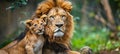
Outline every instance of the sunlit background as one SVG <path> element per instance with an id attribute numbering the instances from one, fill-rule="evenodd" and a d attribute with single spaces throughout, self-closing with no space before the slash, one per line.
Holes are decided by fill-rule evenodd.
<path id="1" fill-rule="evenodd" d="M 120 16 L 120 0 L 69 0 L 71 1 L 73 5 L 73 9 L 72 9 L 71 13 L 74 17 L 75 27 L 74 34 L 71 41 L 72 49 L 75 50 L 79 51 L 81 47 L 88 46 L 93 50 L 94 53 L 101 54 L 106 53 L 110 54 L 110 53 L 114 54 L 114 53 L 118 54 L 120 50 Z M 0 0 L 0 35 L 0 48 L 1 48 L 12 41 L 13 40 L 25 29 L 25 25 L 22 22 L 27 19 L 30 19 L 34 12 L 36 8 L 38 3 L 42 1 L 43 0 Z"/>

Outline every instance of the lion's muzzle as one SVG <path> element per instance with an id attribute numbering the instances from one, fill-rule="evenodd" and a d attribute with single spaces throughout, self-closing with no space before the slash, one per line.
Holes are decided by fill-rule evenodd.
<path id="1" fill-rule="evenodd" d="M 63 29 L 57 28 L 54 32 L 54 36 L 57 37 L 62 37 L 64 34 L 62 30 Z"/>

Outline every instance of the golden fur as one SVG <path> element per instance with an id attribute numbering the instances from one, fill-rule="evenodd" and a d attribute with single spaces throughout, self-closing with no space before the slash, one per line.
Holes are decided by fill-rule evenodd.
<path id="1" fill-rule="evenodd" d="M 45 37 L 46 41 L 44 46 L 43 49 L 43 54 L 57 54 L 55 53 L 60 54 L 66 54 L 64 53 L 71 54 L 79 54 L 78 52 L 72 51 L 71 50 L 69 44 L 70 46 L 70 40 L 72 36 L 73 32 L 74 24 L 72 14 L 71 16 L 70 12 L 72 8 L 72 6 L 71 2 L 70 2 L 67 0 L 46 0 L 44 1 L 38 5 L 37 9 L 34 15 L 33 14 L 33 18 L 39 17 L 44 14 L 46 14 L 48 17 L 47 21 L 47 25 L 45 27 Z M 58 32 L 58 33 L 54 31 L 58 29 L 57 28 L 61 30 L 61 31 Z M 57 26 L 56 24 L 62 24 L 62 26 L 60 25 Z M 57 27 L 60 26 L 60 28 Z"/>
<path id="2" fill-rule="evenodd" d="M 28 20 L 26 22 L 26 28 L 28 29 L 26 33 L 24 38 L 18 42 L 15 42 L 18 40 L 16 40 L 9 44 L 5 47 L 1 49 L 0 50 L 0 54 L 27 54 L 25 53 L 29 54 L 32 54 L 37 53 L 35 54 L 39 53 L 37 54 L 42 54 L 42 49 L 44 42 L 44 38 L 42 34 L 43 34 L 44 30 L 42 29 L 44 29 L 44 25 L 46 24 L 44 19 L 46 16 L 47 15 L 43 15 L 42 17 L 38 19 Z"/>

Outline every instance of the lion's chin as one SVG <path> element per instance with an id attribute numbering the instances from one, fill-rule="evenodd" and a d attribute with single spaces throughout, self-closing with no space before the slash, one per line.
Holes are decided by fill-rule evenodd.
<path id="1" fill-rule="evenodd" d="M 55 32 L 54 35 L 56 37 L 61 37 L 65 34 L 63 32 L 59 31 L 60 32 Z"/>

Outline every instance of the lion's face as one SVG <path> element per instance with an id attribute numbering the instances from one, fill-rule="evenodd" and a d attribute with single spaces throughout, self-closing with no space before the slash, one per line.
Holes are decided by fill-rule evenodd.
<path id="1" fill-rule="evenodd" d="M 29 29 L 30 30 L 36 34 L 39 35 L 43 34 L 44 30 L 44 27 L 46 24 L 45 20 L 46 16 L 47 15 L 45 15 L 41 16 L 40 18 L 38 18 L 31 20 L 27 20 L 26 24 Z"/>
<path id="2" fill-rule="evenodd" d="M 47 27 L 49 28 L 46 28 L 47 34 L 50 36 L 56 37 L 60 37 L 64 36 L 66 29 L 66 23 L 65 22 L 67 18 L 67 15 L 65 11 L 61 8 L 53 8 L 49 11 L 48 16 L 48 20 Z M 49 30 L 51 31 L 48 31 Z"/>

